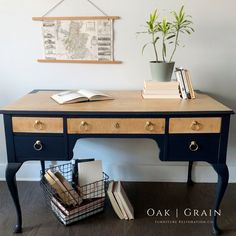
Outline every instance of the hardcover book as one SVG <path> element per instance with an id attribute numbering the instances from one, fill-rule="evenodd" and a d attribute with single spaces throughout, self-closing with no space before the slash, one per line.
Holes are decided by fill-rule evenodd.
<path id="1" fill-rule="evenodd" d="M 79 220 L 81 220 L 90 216 L 98 213 L 104 210 L 102 203 L 95 208 L 89 210 L 85 212 L 85 210 L 83 213 L 79 213 L 73 216 L 65 217 L 61 211 L 51 202 L 51 206 L 53 211 L 59 219 L 64 225 L 66 225 L 70 224 Z"/>
<path id="2" fill-rule="evenodd" d="M 178 94 L 145 94 L 143 91 L 142 93 L 142 97 L 145 99 L 180 99 L 180 95 Z"/>
<path id="3" fill-rule="evenodd" d="M 90 211 L 98 208 L 103 206 L 105 198 L 104 197 L 102 198 L 93 199 L 92 201 L 88 200 L 84 200 L 82 204 L 80 206 L 74 207 L 67 207 L 65 206 L 59 201 L 54 197 L 51 200 L 51 206 L 53 206 L 55 210 L 57 208 L 58 213 L 60 210 L 60 214 L 63 219 L 69 219 L 73 217 L 81 215 Z"/>
<path id="4" fill-rule="evenodd" d="M 73 90 L 65 91 L 52 95 L 51 98 L 60 104 L 67 104 L 80 102 L 93 101 L 98 101 L 109 100 L 114 99 L 109 95 L 101 92 L 99 91 L 95 91 L 82 89 L 80 90 Z"/>
<path id="5" fill-rule="evenodd" d="M 74 205 L 72 206 L 80 205 L 82 201 L 82 199 L 79 195 L 73 188 L 71 184 L 62 176 L 60 172 L 53 172 L 49 169 L 44 175 L 48 182 L 51 186 L 56 192 L 65 205 Z"/>
<path id="6" fill-rule="evenodd" d="M 109 184 L 109 186 L 107 192 L 109 198 L 112 206 L 115 212 L 120 219 L 124 219 L 124 216 L 118 203 L 113 193 L 113 191 L 115 183 L 112 180 Z"/>
<path id="7" fill-rule="evenodd" d="M 181 93 L 183 99 L 194 99 L 196 97 L 194 92 L 192 82 L 190 76 L 190 72 L 186 69 L 180 68 L 176 68 L 175 74 L 176 76 L 177 81 L 179 81 Z"/>
<path id="8" fill-rule="evenodd" d="M 176 81 L 165 82 L 161 82 L 153 80 L 144 80 L 144 89 L 153 90 L 178 90 L 179 83 Z"/>
<path id="9" fill-rule="evenodd" d="M 183 77 L 182 79 L 182 74 L 180 70 L 176 70 L 175 73 L 177 81 L 179 81 L 181 94 L 183 99 L 187 99 L 188 98 L 187 96 L 187 92 L 185 87 Z"/>
<path id="10" fill-rule="evenodd" d="M 84 199 L 101 197 L 105 197 L 105 191 L 103 178 L 103 174 L 102 161 L 100 160 L 96 160 L 94 161 L 78 163 L 78 181 L 82 194 L 82 198 Z M 89 185 L 89 187 L 86 186 Z"/>
<path id="11" fill-rule="evenodd" d="M 114 195 L 120 207 L 125 219 L 134 219 L 134 211 L 133 207 L 130 202 L 127 196 L 123 187 L 122 186 L 120 181 L 116 182 L 118 183 L 115 183 L 114 191 Z"/>
<path id="12" fill-rule="evenodd" d="M 179 81 L 162 82 L 151 80 L 145 80 L 144 83 L 144 88 L 142 92 L 142 97 L 145 99 L 180 99 L 179 85 Z"/>

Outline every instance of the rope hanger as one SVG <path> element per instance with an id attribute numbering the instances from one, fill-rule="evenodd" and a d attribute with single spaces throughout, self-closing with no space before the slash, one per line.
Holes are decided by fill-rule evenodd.
<path id="1" fill-rule="evenodd" d="M 54 10 L 64 2 L 66 0 L 60 0 L 60 1 L 51 7 L 42 17 L 45 17 L 46 16 Z M 105 16 L 108 16 L 103 10 L 90 0 L 86 0 L 86 1 L 99 11 L 101 13 Z"/>

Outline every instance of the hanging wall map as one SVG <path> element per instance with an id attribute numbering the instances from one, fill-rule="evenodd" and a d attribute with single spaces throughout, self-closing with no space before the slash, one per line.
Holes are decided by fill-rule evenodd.
<path id="1" fill-rule="evenodd" d="M 44 49 L 45 59 L 37 60 L 41 62 L 61 62 L 96 63 L 121 63 L 114 60 L 114 47 L 113 24 L 114 19 L 119 17 L 65 17 L 52 17 L 36 18 L 35 16 L 34 20 L 42 20 L 42 29 Z"/>
<path id="2" fill-rule="evenodd" d="M 45 53 L 45 59 L 60 59 L 64 60 L 68 59 L 85 60 L 89 60 L 108 61 L 113 60 L 113 35 L 112 20 L 84 20 L 70 21 L 43 21 L 43 34 Z"/>

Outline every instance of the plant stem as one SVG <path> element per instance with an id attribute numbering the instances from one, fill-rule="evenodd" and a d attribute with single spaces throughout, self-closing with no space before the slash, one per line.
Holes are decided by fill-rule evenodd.
<path id="1" fill-rule="evenodd" d="M 155 35 L 156 34 L 152 33 L 152 42 L 154 49 L 156 60 L 157 63 L 158 61 L 158 57 L 157 50 L 155 44 Z"/>
<path id="2" fill-rule="evenodd" d="M 175 46 L 170 58 L 169 62 L 171 62 L 174 55 L 176 51 L 177 47 L 178 40 L 179 34 L 179 30 L 177 30 L 175 41 Z"/>
<path id="3" fill-rule="evenodd" d="M 165 57 L 164 53 L 165 55 L 164 48 L 165 36 L 163 36 L 163 40 L 162 49 L 162 54 L 163 62 L 165 62 Z"/>

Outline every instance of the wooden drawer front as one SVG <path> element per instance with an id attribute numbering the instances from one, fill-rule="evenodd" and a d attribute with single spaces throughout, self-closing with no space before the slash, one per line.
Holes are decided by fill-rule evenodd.
<path id="1" fill-rule="evenodd" d="M 12 118 L 13 132 L 17 132 L 42 133 L 63 133 L 63 119 L 61 118 L 54 118 L 36 117 L 14 117 Z"/>
<path id="2" fill-rule="evenodd" d="M 15 151 L 17 160 L 22 160 L 24 161 L 29 159 L 30 160 L 65 160 L 67 156 L 66 149 L 66 143 L 63 137 L 59 137 L 33 136 L 25 136 L 17 135 L 14 137 L 15 147 Z"/>
<path id="3" fill-rule="evenodd" d="M 159 119 L 137 118 L 116 118 L 109 119 L 101 118 L 93 118 L 89 119 L 85 118 L 83 119 L 71 118 L 67 120 L 68 130 L 68 134 L 85 133 L 90 133 L 101 134 L 108 133 L 106 134 L 112 133 L 135 134 L 145 134 L 149 133 L 158 134 L 164 134 L 165 130 L 165 119 Z"/>
<path id="4" fill-rule="evenodd" d="M 190 161 L 188 160 L 197 161 L 206 161 L 217 162 L 218 160 L 220 134 L 188 134 L 190 135 L 182 134 L 177 134 L 175 135 L 169 135 L 167 161 Z"/>
<path id="5" fill-rule="evenodd" d="M 208 118 L 210 117 L 204 118 L 198 118 L 200 117 L 194 118 L 195 117 L 191 118 L 170 118 L 169 127 L 169 133 L 220 133 L 221 127 L 221 118 L 219 117 L 214 117 Z"/>

